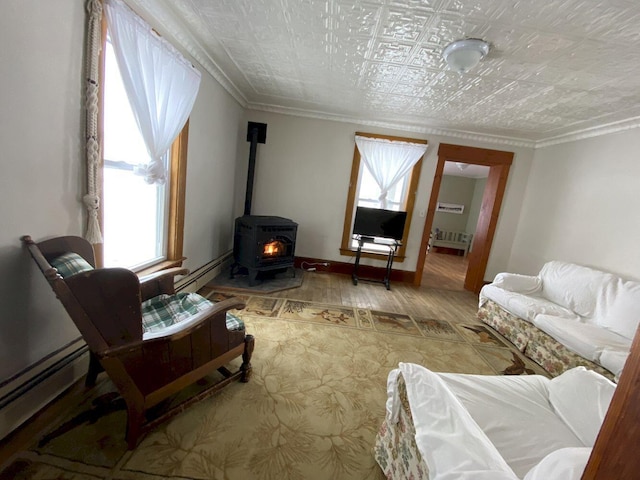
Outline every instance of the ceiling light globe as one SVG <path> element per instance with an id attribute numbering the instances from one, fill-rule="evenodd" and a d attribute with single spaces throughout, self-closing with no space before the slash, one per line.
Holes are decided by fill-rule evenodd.
<path id="1" fill-rule="evenodd" d="M 443 58 L 452 70 L 460 73 L 464 73 L 476 66 L 489 51 L 489 44 L 483 40 L 477 39 L 466 39 L 455 41 L 446 46 L 442 53 Z"/>

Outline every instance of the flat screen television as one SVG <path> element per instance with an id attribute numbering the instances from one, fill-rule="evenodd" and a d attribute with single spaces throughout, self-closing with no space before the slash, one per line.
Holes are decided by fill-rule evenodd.
<path id="1" fill-rule="evenodd" d="M 407 214 L 407 212 L 401 211 L 396 211 L 358 206 L 356 210 L 353 233 L 361 236 L 391 238 L 397 240 L 402 240 Z"/>

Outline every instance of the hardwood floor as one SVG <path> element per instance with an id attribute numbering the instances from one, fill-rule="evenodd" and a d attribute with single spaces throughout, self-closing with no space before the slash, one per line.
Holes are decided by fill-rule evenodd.
<path id="1" fill-rule="evenodd" d="M 464 282 L 468 266 L 468 257 L 459 256 L 445 253 L 439 253 L 435 251 L 431 251 L 426 256 L 421 284 L 425 287 L 459 291 L 464 290 Z"/>
<path id="2" fill-rule="evenodd" d="M 424 285 L 417 287 L 411 284 L 391 282 L 391 290 L 386 290 L 384 284 L 360 280 L 357 286 L 352 283 L 350 276 L 314 271 L 316 272 L 304 272 L 304 280 L 301 287 L 266 295 L 271 297 L 286 298 L 349 306 L 353 306 L 388 312 L 404 313 L 414 316 L 455 321 L 468 321 L 470 317 L 474 317 L 477 310 L 477 295 L 462 289 L 442 289 Z"/>
<path id="3" fill-rule="evenodd" d="M 431 284 L 418 287 L 411 284 L 392 282 L 389 292 L 382 283 L 360 281 L 357 286 L 353 285 L 350 276 L 334 274 L 319 271 L 305 272 L 302 287 L 269 294 L 265 296 L 311 301 L 330 304 L 361 307 L 384 312 L 406 313 L 415 317 L 439 319 L 454 322 L 467 322 L 475 317 L 477 309 L 477 296 L 470 292 L 455 288 L 454 283 L 460 279 L 455 269 L 446 269 L 444 264 L 456 265 L 459 257 L 439 254 L 428 260 L 439 258 L 440 270 L 443 274 L 438 281 L 434 275 Z M 0 442 L 0 467 L 4 464 L 13 454 L 28 447 L 51 420 L 70 408 L 69 397 L 86 394 L 82 378 L 64 394 L 19 429 Z M 437 265 L 433 260 L 432 265 Z"/>
<path id="4" fill-rule="evenodd" d="M 84 384 L 84 377 L 77 381 L 64 392 L 22 425 L 0 441 L 0 472 L 12 455 L 20 451 L 29 448 L 40 436 L 42 431 L 52 422 L 62 416 L 71 412 L 71 408 L 77 402 L 72 402 L 68 399 L 88 394 Z"/>

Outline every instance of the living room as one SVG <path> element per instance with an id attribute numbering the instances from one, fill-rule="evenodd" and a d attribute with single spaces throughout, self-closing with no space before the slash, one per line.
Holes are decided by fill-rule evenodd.
<path id="1" fill-rule="evenodd" d="M 564 124 L 555 137 L 510 138 L 458 128 L 428 128 L 364 118 L 348 118 L 291 109 L 273 110 L 249 98 L 203 58 L 192 58 L 203 78 L 190 121 L 184 236 L 184 266 L 195 271 L 229 256 L 233 243 L 233 220 L 242 213 L 249 149 L 245 134 L 248 121 L 268 124 L 267 142 L 259 146 L 252 213 L 288 217 L 299 223 L 296 255 L 331 262 L 351 262 L 339 252 L 354 144 L 354 134 L 358 131 L 428 140 L 428 146 L 422 167 L 404 262 L 393 263 L 395 269 L 415 273 L 425 224 L 419 212 L 428 208 L 441 143 L 514 152 L 514 156 L 484 278 L 489 283 L 499 271 L 536 274 L 545 261 L 559 259 L 617 273 L 626 278 L 640 280 L 640 257 L 634 251 L 640 240 L 640 210 L 636 208 L 640 189 L 639 134 L 640 93 L 626 94 L 624 105 L 617 106 L 623 117 L 602 114 L 579 128 Z M 48 2 L 16 0 L 2 6 L 1 24 L 3 33 L 2 66 L 3 107 L 0 134 L 5 159 L 0 191 L 4 224 L 0 236 L 0 265 L 5 273 L 0 290 L 0 307 L 3 319 L 0 382 L 6 382 L 78 337 L 77 330 L 20 245 L 20 235 L 30 234 L 35 240 L 60 235 L 83 235 L 86 219 L 82 197 L 85 192 L 83 75 L 86 13 L 84 4 L 75 0 Z M 163 9 L 147 20 L 165 36 L 172 37 Z M 612 77 L 606 89 L 630 89 Z M 85 373 L 81 370 L 64 373 L 67 383 Z M 132 2 L 132 6 L 147 6 L 149 2 Z M 640 68 L 632 61 L 625 68 Z"/>

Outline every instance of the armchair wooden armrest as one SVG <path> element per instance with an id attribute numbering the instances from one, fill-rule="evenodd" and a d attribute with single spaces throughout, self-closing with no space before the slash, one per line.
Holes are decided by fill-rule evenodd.
<path id="1" fill-rule="evenodd" d="M 174 267 L 150 274 L 139 278 L 140 286 L 141 300 L 145 301 L 161 294 L 173 295 L 175 292 L 175 276 L 180 275 L 187 275 L 189 272 L 188 268 Z"/>
<path id="2" fill-rule="evenodd" d="M 231 333 L 226 327 L 226 315 L 227 311 L 234 309 L 240 310 L 245 308 L 246 304 L 238 298 L 231 298 L 214 304 L 207 310 L 202 315 L 197 321 L 190 323 L 187 327 L 169 334 L 145 340 L 137 340 L 121 345 L 110 347 L 95 353 L 99 359 L 115 357 L 145 348 L 152 348 L 157 344 L 165 344 L 168 342 L 175 342 L 194 333 L 205 323 L 209 323 L 211 328 L 220 334 L 221 338 L 225 336 L 225 330 L 227 335 Z M 238 332 L 240 338 L 244 338 L 244 332 Z"/>

